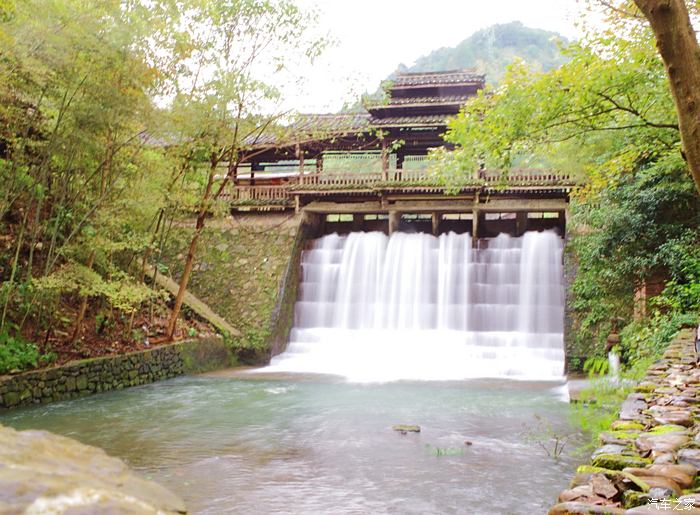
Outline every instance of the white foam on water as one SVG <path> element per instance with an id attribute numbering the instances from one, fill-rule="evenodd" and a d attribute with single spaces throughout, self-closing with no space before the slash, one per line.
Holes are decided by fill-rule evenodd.
<path id="1" fill-rule="evenodd" d="M 519 239 L 502 234 L 495 238 L 480 241 L 480 248 L 473 249 L 471 235 L 450 233 L 437 237 L 426 234 L 394 233 L 390 238 L 380 232 L 354 233 L 344 236 L 332 234 L 314 241 L 312 248 L 303 252 L 300 292 L 295 308 L 295 321 L 286 351 L 275 357 L 263 371 L 332 374 L 361 382 L 378 382 L 400 380 L 455 380 L 490 377 L 536 380 L 562 380 L 564 370 L 563 325 L 564 300 L 562 255 L 563 241 L 554 231 L 529 232 Z"/>

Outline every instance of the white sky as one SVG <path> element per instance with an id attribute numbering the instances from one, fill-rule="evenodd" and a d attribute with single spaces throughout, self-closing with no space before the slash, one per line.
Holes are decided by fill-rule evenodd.
<path id="1" fill-rule="evenodd" d="M 307 79 L 301 91 L 290 95 L 290 106 L 302 112 L 334 112 L 364 91 L 374 91 L 380 82 L 402 63 L 410 66 L 417 58 L 441 47 L 454 46 L 478 30 L 496 23 L 520 21 L 528 27 L 539 28 L 558 32 L 569 38 L 575 38 L 578 32 L 575 26 L 582 5 L 576 0 L 325 0 L 297 0 L 300 7 L 316 7 L 320 13 L 319 29 L 326 29 L 337 42 L 335 46 L 327 50 L 312 68 L 303 72 Z"/>

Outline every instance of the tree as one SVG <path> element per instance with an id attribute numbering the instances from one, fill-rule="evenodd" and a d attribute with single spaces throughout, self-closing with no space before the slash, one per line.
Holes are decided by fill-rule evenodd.
<path id="1" fill-rule="evenodd" d="M 143 240 L 138 233 L 151 207 L 146 201 L 138 210 L 125 211 L 125 198 L 158 188 L 158 171 L 148 164 L 154 159 L 144 137 L 154 110 L 152 98 L 162 92 L 178 52 L 174 47 L 178 33 L 169 24 L 177 10 L 176 0 L 90 1 L 66 0 L 0 2 L 0 220 L 3 237 L 8 231 L 13 251 L 0 253 L 2 313 L 0 331 L 7 330 L 11 304 L 20 308 L 12 323 L 20 329 L 29 316 L 40 319 L 47 310 L 58 319 L 66 317 L 36 300 L 46 290 L 78 298 L 79 303 L 72 330 L 78 337 L 90 297 L 116 300 L 119 287 L 130 290 L 132 281 L 114 262 L 121 255 L 143 251 Z M 73 281 L 77 276 L 102 280 L 101 288 L 89 288 L 84 281 Z M 150 172 L 148 188 L 144 188 L 142 173 Z"/>
<path id="2" fill-rule="evenodd" d="M 280 107 L 281 83 L 273 80 L 301 60 L 314 59 L 324 47 L 326 40 L 307 35 L 315 19 L 314 13 L 302 11 L 288 0 L 223 0 L 215 2 L 191 0 L 184 11 L 189 29 L 187 36 L 190 55 L 183 65 L 185 71 L 175 85 L 176 94 L 171 108 L 173 127 L 178 127 L 177 145 L 185 161 L 182 166 L 200 178 L 194 231 L 188 249 L 167 332 L 169 339 L 174 338 L 179 314 L 194 263 L 197 246 L 208 216 L 226 188 L 235 177 L 239 166 L 259 151 L 259 142 L 263 136 L 270 137 L 282 117 L 288 114 Z"/>
<path id="3" fill-rule="evenodd" d="M 582 41 L 568 46 L 563 53 L 572 60 L 549 73 L 529 73 L 523 66 L 515 65 L 499 88 L 482 95 L 468 106 L 453 124 L 448 138 L 460 146 L 458 159 L 445 161 L 451 171 L 446 176 L 464 178 L 483 161 L 492 166 L 503 167 L 524 163 L 561 164 L 557 161 L 532 160 L 533 155 L 560 155 L 565 145 L 576 152 L 568 164 L 586 165 L 579 155 L 593 141 L 616 141 L 618 157 L 625 153 L 632 160 L 630 152 L 655 152 L 678 143 L 678 150 L 682 149 L 698 191 L 700 191 L 700 180 L 694 160 L 700 145 L 700 88 L 693 86 L 694 77 L 700 78 L 700 54 L 683 1 L 672 2 L 681 5 L 687 24 L 683 39 L 678 30 L 666 31 L 666 38 L 681 46 L 673 55 L 683 62 L 672 66 L 674 75 L 670 89 L 664 68 L 669 69 L 668 63 L 661 60 L 653 46 L 654 36 L 631 0 L 616 2 L 598 0 L 592 3 L 604 6 L 607 26 L 588 30 Z M 624 138 L 609 138 L 603 135 L 614 131 L 627 136 L 625 148 L 619 147 Z M 697 4 L 691 4 L 691 12 L 698 14 Z M 589 163 L 600 162 L 598 152 Z M 678 18 L 680 8 L 674 8 L 674 15 Z M 685 112 L 675 113 L 679 105 Z M 633 133 L 640 144 L 634 145 Z"/>
<path id="4" fill-rule="evenodd" d="M 665 81 L 662 65 L 656 56 L 647 33 L 638 32 L 625 39 L 611 37 L 607 34 L 595 35 L 588 40 L 570 45 L 564 51 L 570 60 L 557 69 L 547 73 L 533 73 L 519 63 L 513 64 L 500 87 L 480 92 L 477 97 L 469 101 L 457 117 L 450 121 L 446 139 L 456 145 L 455 152 L 439 151 L 441 174 L 448 183 L 457 185 L 472 180 L 473 171 L 483 165 L 489 168 L 506 169 L 513 167 L 557 167 L 582 178 L 596 169 L 598 177 L 612 180 L 621 173 L 631 170 L 639 161 L 658 158 L 661 154 L 678 151 L 679 133 L 673 110 L 673 103 Z M 600 174 L 604 169 L 611 173 Z"/>
<path id="5" fill-rule="evenodd" d="M 700 198 L 682 155 L 681 130 L 663 62 L 654 46 L 654 36 L 640 15 L 635 16 L 630 3 L 609 5 L 607 27 L 589 29 L 584 39 L 563 49 L 570 61 L 547 73 L 534 73 L 515 62 L 499 87 L 482 92 L 468 103 L 450 123 L 446 139 L 454 144 L 456 150 L 436 152 L 436 169 L 446 183 L 457 187 L 473 179 L 473 171 L 482 166 L 506 171 L 515 167 L 557 168 L 580 178 L 582 185 L 572 194 L 571 217 L 567 222 L 570 249 L 579 260 L 576 278 L 572 289 L 576 339 L 581 343 L 608 336 L 611 316 L 631 317 L 634 292 L 643 281 L 660 271 L 670 278 L 675 292 L 665 303 L 680 310 L 698 308 L 691 295 L 699 290 L 700 262 L 696 248 L 700 248 Z"/>
<path id="6" fill-rule="evenodd" d="M 684 155 L 698 191 L 700 194 L 700 49 L 685 0 L 633 0 L 648 20 L 656 39 L 656 45 L 664 63 L 676 108 L 684 151 Z M 691 2 L 691 7 L 698 8 L 697 2 Z"/>

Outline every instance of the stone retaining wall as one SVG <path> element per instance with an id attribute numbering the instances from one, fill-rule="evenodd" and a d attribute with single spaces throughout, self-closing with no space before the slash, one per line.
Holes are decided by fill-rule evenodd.
<path id="1" fill-rule="evenodd" d="M 188 289 L 214 311 L 242 333 L 235 342 L 240 360 L 248 364 L 262 364 L 269 361 L 271 350 L 285 343 L 296 297 L 296 279 L 299 248 L 301 214 L 270 213 L 239 213 L 229 218 L 208 221 L 197 249 L 197 262 L 192 271 Z M 185 257 L 195 223 L 191 222 L 173 227 L 160 259 L 160 264 L 165 265 L 171 278 L 179 282 Z"/>
<path id="2" fill-rule="evenodd" d="M 645 378 L 622 404 L 618 420 L 611 424 L 610 430 L 599 434 L 600 447 L 593 453 L 590 464 L 579 467 L 568 489 L 560 494 L 557 505 L 550 509 L 549 515 L 582 514 L 639 514 L 666 511 L 700 515 L 700 478 L 697 473 L 700 466 L 700 369 L 697 365 L 692 331 L 686 330 L 680 332 L 665 352 L 663 358 L 650 367 Z"/>
<path id="3" fill-rule="evenodd" d="M 71 362 L 62 366 L 12 375 L 0 376 L 0 409 L 71 399 L 95 393 L 150 383 L 188 373 L 196 373 L 235 365 L 235 359 L 219 337 L 187 341 L 122 355 L 102 357 Z"/>

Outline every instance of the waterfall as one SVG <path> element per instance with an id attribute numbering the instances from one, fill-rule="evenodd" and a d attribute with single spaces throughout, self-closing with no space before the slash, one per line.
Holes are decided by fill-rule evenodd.
<path id="1" fill-rule="evenodd" d="M 505 377 L 517 379 L 549 380 L 562 379 L 564 366 L 563 337 L 563 291 L 562 240 L 552 231 L 526 233 L 520 239 L 502 234 L 495 238 L 480 240 L 478 248 L 473 249 L 471 235 L 450 233 L 439 235 L 395 233 L 389 238 L 381 232 L 334 234 L 317 239 L 302 255 L 302 276 L 298 301 L 295 306 L 295 321 L 286 351 L 273 359 L 267 370 L 341 375 L 353 381 L 432 380 L 455 380 L 479 377 Z"/>

